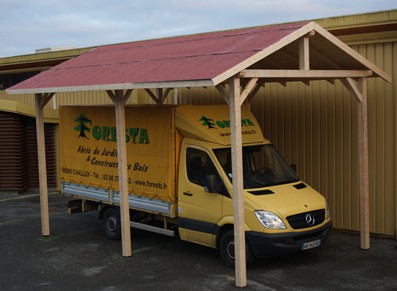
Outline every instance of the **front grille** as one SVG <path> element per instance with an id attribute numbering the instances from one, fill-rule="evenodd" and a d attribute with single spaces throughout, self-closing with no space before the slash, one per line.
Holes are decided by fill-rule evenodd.
<path id="1" fill-rule="evenodd" d="M 319 210 L 311 211 L 294 215 L 290 216 L 287 217 L 287 220 L 290 225 L 293 229 L 302 229 L 312 227 L 320 224 L 324 222 L 325 218 L 325 209 L 321 209 Z M 314 223 L 311 223 L 312 219 L 314 219 Z"/>

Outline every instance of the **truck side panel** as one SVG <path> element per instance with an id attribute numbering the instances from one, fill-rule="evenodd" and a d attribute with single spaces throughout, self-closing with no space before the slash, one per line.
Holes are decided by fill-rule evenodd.
<path id="1" fill-rule="evenodd" d="M 118 169 L 115 112 L 114 107 L 72 106 L 65 106 L 60 109 L 61 168 L 61 177 L 64 193 L 70 194 L 110 203 L 117 203 L 118 187 Z M 126 133 L 128 164 L 129 189 L 132 205 L 144 205 L 143 210 L 150 204 L 157 205 L 146 201 L 158 201 L 159 208 L 167 207 L 170 216 L 176 215 L 176 207 L 172 206 L 176 204 L 175 177 L 176 173 L 175 160 L 177 147 L 176 142 L 176 132 L 174 124 L 174 116 L 175 108 L 171 106 L 157 107 L 134 107 L 126 107 Z M 91 195 L 98 196 L 102 197 L 91 197 Z M 152 210 L 156 212 L 165 212 Z"/>

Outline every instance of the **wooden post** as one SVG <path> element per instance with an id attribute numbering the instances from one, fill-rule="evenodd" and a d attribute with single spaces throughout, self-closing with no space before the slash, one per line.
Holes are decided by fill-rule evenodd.
<path id="1" fill-rule="evenodd" d="M 37 146 L 38 156 L 39 184 L 40 192 L 40 200 L 41 222 L 41 228 L 43 236 L 49 236 L 50 234 L 49 216 L 48 199 L 48 190 L 47 179 L 46 160 L 45 139 L 44 122 L 43 109 L 47 102 L 51 99 L 54 94 L 50 93 L 51 94 L 35 94 L 35 101 L 36 123 Z"/>
<path id="2" fill-rule="evenodd" d="M 128 257 L 132 256 L 130 221 L 128 194 L 128 180 L 127 157 L 126 139 L 125 130 L 125 105 L 133 90 L 128 90 L 125 95 L 122 90 L 116 90 L 114 95 L 112 91 L 107 91 L 108 95 L 113 101 L 115 106 L 116 120 L 117 140 L 118 162 L 119 184 L 120 206 L 121 227 L 122 241 L 122 254 L 124 257 Z"/>
<path id="3" fill-rule="evenodd" d="M 243 182 L 242 157 L 242 146 L 241 123 L 240 78 L 234 77 L 229 81 L 229 101 L 231 129 L 231 138 L 232 164 L 233 186 L 234 221 L 235 262 L 235 266 L 236 286 L 241 287 L 247 286 L 246 271 L 245 233 L 244 224 L 245 226 L 244 209 Z"/>
<path id="4" fill-rule="evenodd" d="M 302 37 L 299 42 L 299 69 L 302 70 L 310 70 L 309 48 L 309 37 L 305 36 L 306 37 Z"/>
<path id="5" fill-rule="evenodd" d="M 370 249 L 370 236 L 369 213 L 369 173 L 368 150 L 368 122 L 367 99 L 367 80 L 364 78 L 360 78 L 358 82 L 358 87 L 362 99 L 358 106 L 358 124 L 359 128 L 358 130 L 359 174 L 360 213 L 360 227 L 361 245 L 361 249 Z"/>

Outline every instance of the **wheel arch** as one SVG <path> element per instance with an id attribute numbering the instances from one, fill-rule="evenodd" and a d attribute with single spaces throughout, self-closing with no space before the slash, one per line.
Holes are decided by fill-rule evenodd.
<path id="1" fill-rule="evenodd" d="M 107 204 L 101 204 L 101 208 L 99 212 L 99 219 L 102 220 L 104 215 L 108 209 L 112 208 L 119 212 L 120 215 L 120 207 L 118 206 Z"/>
<path id="2" fill-rule="evenodd" d="M 216 237 L 216 248 L 219 249 L 219 247 L 220 241 L 222 237 L 227 231 L 235 229 L 234 228 L 233 224 L 229 223 L 224 225 L 219 228 Z"/>

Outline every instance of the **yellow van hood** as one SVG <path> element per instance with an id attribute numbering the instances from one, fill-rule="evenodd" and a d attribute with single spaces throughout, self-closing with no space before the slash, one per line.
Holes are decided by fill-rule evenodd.
<path id="1" fill-rule="evenodd" d="M 248 193 L 246 197 L 254 203 L 261 209 L 254 209 L 256 210 L 264 210 L 276 213 L 283 218 L 292 215 L 320 209 L 325 209 L 326 205 L 325 198 L 312 188 L 309 186 L 301 182 L 297 182 L 297 183 L 275 186 L 267 188 L 266 194 L 259 194 L 264 190 L 244 190 Z M 304 185 L 304 188 L 298 189 L 297 185 Z"/>
<path id="2" fill-rule="evenodd" d="M 230 118 L 229 107 L 226 105 L 213 105 L 205 106 L 181 105 L 176 108 L 175 117 L 175 125 L 180 132 L 185 137 L 192 138 L 211 142 L 226 146 L 231 144 L 230 131 Z M 261 129 L 257 121 L 254 116 L 250 111 L 247 106 L 242 106 L 241 110 L 242 138 L 242 143 L 260 143 L 264 141 Z"/>

